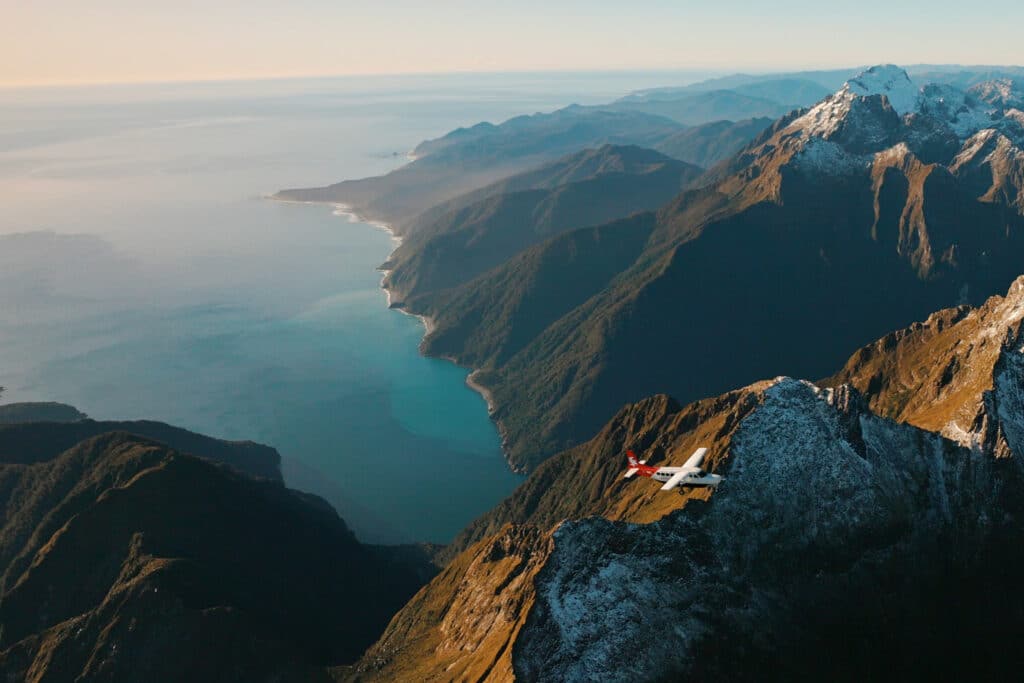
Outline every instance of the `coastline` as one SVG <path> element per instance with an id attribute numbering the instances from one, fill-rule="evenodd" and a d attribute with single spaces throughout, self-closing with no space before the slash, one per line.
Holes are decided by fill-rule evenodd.
<path id="1" fill-rule="evenodd" d="M 486 402 L 489 416 L 493 417 L 496 411 L 496 406 L 493 395 L 490 389 L 476 382 L 475 377 L 480 371 L 478 368 L 470 372 L 467 376 L 465 382 L 468 387 L 482 396 Z"/>
<path id="2" fill-rule="evenodd" d="M 279 198 L 274 195 L 267 195 L 266 198 L 276 201 L 287 203 L 327 205 L 333 208 L 333 215 L 346 218 L 349 223 L 360 223 L 372 226 L 387 233 L 390 237 L 394 246 L 388 259 L 402 243 L 404 238 L 396 234 L 392 226 L 385 222 L 377 220 L 368 220 L 361 216 L 349 205 L 343 203 Z M 481 370 L 469 368 L 470 371 L 465 380 L 465 385 L 483 398 L 487 407 L 488 415 L 496 425 L 502 445 L 502 451 L 506 451 L 506 438 L 505 431 L 499 420 L 494 419 L 497 408 L 492 391 L 476 381 L 475 377 Z M 424 325 L 424 333 L 421 339 L 421 350 L 423 340 L 436 329 L 436 322 L 429 316 L 412 313 L 392 303 L 392 292 L 385 286 L 386 279 L 390 271 L 385 269 L 379 269 L 382 274 L 380 286 L 385 292 L 387 308 L 418 319 Z M 442 358 L 460 367 L 464 367 L 450 357 Z M 506 460 L 513 471 L 518 471 L 508 459 L 506 453 Z"/>
<path id="3" fill-rule="evenodd" d="M 394 253 L 403 242 L 403 238 L 396 234 L 393 228 L 390 224 L 377 220 L 369 220 L 361 216 L 348 205 L 341 203 L 331 203 L 330 206 L 334 207 L 333 215 L 346 218 L 349 223 L 359 223 L 369 225 L 388 234 L 394 247 L 388 257 L 389 260 Z M 420 343 L 437 327 L 435 321 L 429 316 L 412 313 L 399 306 L 393 304 L 391 291 L 386 287 L 385 282 L 391 270 L 379 269 L 382 274 L 380 287 L 385 293 L 387 308 L 418 319 L 424 325 L 424 333 Z"/>

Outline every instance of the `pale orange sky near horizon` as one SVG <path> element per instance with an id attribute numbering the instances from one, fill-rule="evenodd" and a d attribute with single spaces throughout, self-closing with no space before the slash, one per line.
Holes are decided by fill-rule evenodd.
<path id="1" fill-rule="evenodd" d="M 375 3 L 317 0 L 297 0 L 287 5 L 267 0 L 167 1 L 93 0 L 87 4 L 70 0 L 16 2 L 4 10 L 5 23 L 0 29 L 0 85 L 160 81 L 388 73 L 709 68 L 756 70 L 834 67 L 883 62 L 914 63 L 1024 64 L 1018 30 L 1024 18 L 1024 3 L 995 0 L 979 13 L 968 3 L 940 0 L 864 1 L 824 11 L 819 1 L 783 0 L 769 3 L 638 0 L 629 3 L 600 0 L 522 0 L 515 2 L 444 0 L 432 3 L 380 0 Z"/>

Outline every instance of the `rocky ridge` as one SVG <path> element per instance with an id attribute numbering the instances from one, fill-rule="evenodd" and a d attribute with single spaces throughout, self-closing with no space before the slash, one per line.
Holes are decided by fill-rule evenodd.
<path id="1" fill-rule="evenodd" d="M 938 675 L 1009 675 L 1021 664 L 1008 640 L 1024 620 L 1024 605 L 1013 590 L 1024 532 L 1024 486 L 1020 436 L 1024 434 L 1024 366 L 1020 335 L 1024 279 L 979 307 L 944 311 L 855 353 L 842 373 L 820 386 L 782 377 L 683 408 L 661 396 L 624 409 L 593 441 L 546 461 L 504 505 L 472 526 L 439 582 L 430 583 L 392 622 L 389 633 L 350 673 L 355 680 L 386 680 L 400 670 L 441 681 L 452 659 L 441 660 L 439 613 L 458 616 L 463 642 L 502 642 L 502 648 L 460 650 L 458 666 L 478 680 L 503 680 L 509 669 L 523 680 L 788 680 L 811 677 L 847 680 Z M 622 450 L 633 447 L 656 463 L 675 462 L 697 444 L 711 447 L 709 466 L 727 478 L 714 493 L 661 494 L 649 481 L 622 481 Z M 508 557 L 492 548 L 508 548 L 532 579 L 512 585 L 505 578 L 487 579 Z M 450 587 L 469 577 L 473 565 L 473 601 L 464 603 Z M 968 649 L 973 656 L 954 663 L 942 655 L 952 648 Z M 936 399 L 937 372 L 939 415 L 916 410 Z M 504 614 L 478 630 L 480 615 Z"/>

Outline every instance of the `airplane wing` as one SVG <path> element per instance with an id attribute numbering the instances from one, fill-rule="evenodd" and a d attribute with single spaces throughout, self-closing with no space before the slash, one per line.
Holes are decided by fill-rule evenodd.
<path id="1" fill-rule="evenodd" d="M 625 474 L 623 478 L 628 479 L 632 477 L 638 472 L 638 468 L 629 468 Z"/>
<path id="2" fill-rule="evenodd" d="M 673 475 L 661 488 L 662 491 L 666 491 L 671 490 L 677 487 L 688 473 L 684 470 Z"/>
<path id="3" fill-rule="evenodd" d="M 697 449 L 683 465 L 684 468 L 695 468 L 700 467 L 708 449 L 703 447 Z"/>

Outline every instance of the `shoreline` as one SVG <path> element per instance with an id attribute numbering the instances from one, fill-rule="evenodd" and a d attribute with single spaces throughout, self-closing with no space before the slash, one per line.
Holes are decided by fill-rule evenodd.
<path id="1" fill-rule="evenodd" d="M 377 220 L 369 220 L 361 216 L 347 204 L 334 202 L 329 204 L 334 208 L 333 215 L 346 218 L 349 223 L 359 223 L 369 225 L 388 234 L 394 247 L 388 256 L 388 261 L 403 242 L 403 238 L 395 233 L 394 229 L 390 224 Z M 377 268 L 382 273 L 380 287 L 385 293 L 387 308 L 418 319 L 424 325 L 424 332 L 421 342 L 436 329 L 436 323 L 431 317 L 410 312 L 392 302 L 392 293 L 385 285 L 386 278 L 390 274 L 390 270 Z"/>
<path id="2" fill-rule="evenodd" d="M 265 197 L 274 201 L 286 203 L 326 205 L 333 208 L 332 215 L 346 218 L 349 223 L 359 223 L 369 225 L 385 232 L 390 236 L 394 247 L 388 257 L 389 261 L 391 256 L 403 242 L 403 238 L 396 233 L 390 224 L 377 220 L 368 220 L 361 216 L 349 205 L 338 202 L 286 199 L 267 194 Z M 480 369 L 468 368 L 469 372 L 464 382 L 468 388 L 482 397 L 486 405 L 489 417 L 496 426 L 501 440 L 501 447 L 507 463 L 514 473 L 518 471 L 507 458 L 505 430 L 499 421 L 493 418 L 497 408 L 492 391 L 475 380 L 475 376 L 479 373 Z M 391 291 L 384 285 L 390 270 L 377 268 L 382 273 L 380 288 L 385 292 L 387 308 L 418 319 L 424 325 L 424 333 L 420 343 L 420 354 L 427 357 L 422 351 L 423 341 L 437 328 L 433 317 L 412 313 L 397 305 L 393 305 Z M 441 359 L 450 362 L 458 367 L 464 367 L 450 357 L 441 357 Z"/>
<path id="3" fill-rule="evenodd" d="M 489 416 L 493 417 L 496 411 L 496 406 L 492 391 L 488 388 L 476 382 L 475 377 L 480 371 L 479 369 L 473 369 L 467 376 L 465 382 L 468 387 L 482 396 L 486 403 Z"/>

